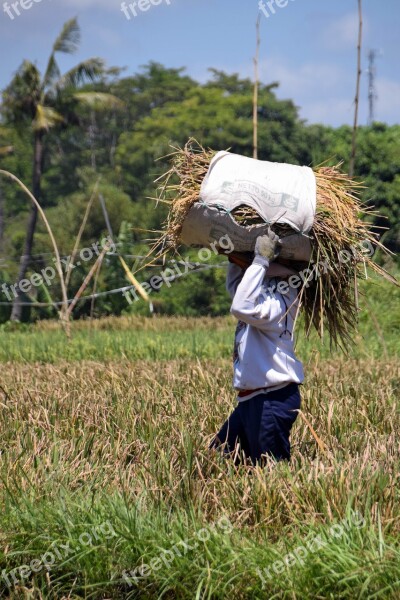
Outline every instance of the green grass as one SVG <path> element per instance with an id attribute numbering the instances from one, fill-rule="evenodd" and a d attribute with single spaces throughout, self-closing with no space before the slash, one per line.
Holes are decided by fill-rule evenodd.
<path id="1" fill-rule="evenodd" d="M 397 539 L 381 533 L 368 517 L 354 516 L 350 508 L 340 520 L 326 524 L 299 523 L 290 537 L 283 533 L 275 542 L 261 530 L 255 532 L 248 528 L 238 528 L 225 516 L 213 522 L 203 520 L 192 513 L 181 511 L 172 514 L 148 504 L 144 510 L 143 503 L 129 503 L 121 496 L 112 497 L 101 505 L 88 505 L 84 498 L 79 498 L 79 509 L 65 511 L 65 502 L 72 507 L 77 504 L 76 496 L 56 505 L 43 502 L 37 508 L 25 500 L 23 530 L 20 539 L 21 551 L 7 559 L 29 565 L 32 558 L 46 559 L 46 552 L 62 554 L 55 566 L 50 565 L 52 558 L 48 555 L 50 582 L 45 570 L 36 576 L 35 587 L 45 597 L 60 597 L 68 591 L 72 597 L 155 598 L 163 596 L 179 598 L 222 598 L 301 598 L 397 598 L 400 582 L 400 553 Z M 84 547 L 78 538 L 83 534 L 86 545 L 90 536 L 93 543 Z M 13 581 L 13 575 L 7 570 L 8 580 Z M 14 578 L 20 578 L 19 571 L 14 571 Z M 14 524 L 21 528 L 21 519 Z"/>
<path id="2" fill-rule="evenodd" d="M 72 338 L 67 341 L 57 322 L 42 322 L 32 326 L 22 326 L 20 331 L 7 324 L 3 328 L 0 352 L 0 362 L 48 362 L 84 360 L 107 361 L 119 358 L 131 360 L 170 360 L 176 358 L 191 358 L 212 359 L 231 356 L 234 326 L 234 318 L 208 318 L 194 319 L 157 317 L 150 319 L 135 317 L 124 317 L 118 319 L 112 318 L 91 324 L 90 321 L 73 323 Z M 367 358 L 393 355 L 400 352 L 400 289 L 386 282 L 371 279 L 362 285 L 362 294 L 360 298 L 360 326 L 355 338 L 355 344 L 350 353 L 354 357 Z M 310 360 L 317 353 L 320 358 L 327 358 L 333 354 L 340 356 L 341 352 L 332 350 L 327 337 L 321 342 L 313 330 L 308 340 L 304 339 L 302 324 L 298 325 L 298 354 L 304 361 Z"/>
<path id="3" fill-rule="evenodd" d="M 131 360 L 147 359 L 152 360 L 170 360 L 176 358 L 188 358 L 197 356 L 201 358 L 216 358 L 222 356 L 228 356 L 232 346 L 232 323 L 227 324 L 226 330 L 202 332 L 190 331 L 176 331 L 172 336 L 170 332 L 162 332 L 157 333 L 137 330 L 119 331 L 99 331 L 89 332 L 81 331 L 74 333 L 71 340 L 67 342 L 64 334 L 60 331 L 49 332 L 10 333 L 4 334 L 4 342 L 0 351 L 0 361 L 4 362 L 8 360 L 19 362 L 48 362 L 86 360 L 106 361 L 118 358 L 125 358 Z"/>

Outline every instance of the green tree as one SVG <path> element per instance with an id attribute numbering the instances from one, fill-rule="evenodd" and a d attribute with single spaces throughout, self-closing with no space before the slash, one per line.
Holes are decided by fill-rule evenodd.
<path id="1" fill-rule="evenodd" d="M 359 128 L 357 142 L 357 154 L 355 162 L 355 176 L 365 184 L 362 199 L 367 206 L 379 213 L 379 215 L 371 214 L 371 221 L 381 236 L 383 242 L 390 250 L 397 252 L 400 246 L 400 125 L 391 126 L 376 122 L 372 126 Z M 325 159 L 333 164 L 343 160 L 343 169 L 348 171 L 351 152 L 351 141 L 352 131 L 349 126 L 343 126 L 337 129 L 323 128 L 319 137 L 320 142 L 313 143 L 310 137 L 310 130 L 306 135 L 310 147 L 319 148 L 324 147 Z M 320 157 L 323 152 L 317 152 Z M 315 132 L 314 125 L 311 129 Z"/>
<path id="2" fill-rule="evenodd" d="M 121 183 L 126 191 L 134 198 L 152 195 L 154 191 L 153 182 L 159 174 L 166 170 L 166 161 L 158 159 L 172 152 L 171 146 L 183 145 L 191 135 L 204 145 L 220 150 L 229 148 L 234 152 L 248 156 L 252 156 L 252 90 L 250 81 L 216 72 L 213 80 L 204 86 L 196 84 L 187 90 L 184 97 L 153 108 L 150 113 L 137 121 L 133 130 L 121 134 L 116 153 L 116 164 L 121 174 Z M 281 162 L 298 162 L 297 156 L 300 137 L 298 133 L 299 123 L 296 106 L 290 101 L 279 101 L 272 90 L 273 86 L 260 86 L 259 107 L 260 114 L 259 133 L 259 159 Z"/>

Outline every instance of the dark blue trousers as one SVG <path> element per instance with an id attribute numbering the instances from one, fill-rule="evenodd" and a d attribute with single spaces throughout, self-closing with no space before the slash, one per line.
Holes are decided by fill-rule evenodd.
<path id="1" fill-rule="evenodd" d="M 291 428 L 297 417 L 301 402 L 298 384 L 293 383 L 281 389 L 267 393 L 262 393 L 248 400 L 240 402 L 211 443 L 210 448 L 221 448 L 224 454 L 234 456 L 236 464 L 240 463 L 242 453 L 255 464 L 261 459 L 262 455 L 268 455 L 277 460 L 290 460 L 290 443 L 289 439 Z"/>

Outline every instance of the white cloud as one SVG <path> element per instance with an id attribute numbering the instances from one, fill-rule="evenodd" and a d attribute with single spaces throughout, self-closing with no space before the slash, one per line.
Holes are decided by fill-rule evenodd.
<path id="1" fill-rule="evenodd" d="M 320 36 L 320 41 L 325 47 L 331 51 L 347 51 L 351 48 L 356 49 L 358 40 L 359 19 L 358 12 L 352 12 L 337 19 L 331 20 L 327 27 L 322 29 Z M 365 16 L 363 18 L 363 40 L 365 41 L 369 32 L 369 23 Z"/>
<path id="2" fill-rule="evenodd" d="M 95 24 L 94 24 L 87 29 L 95 36 L 97 40 L 102 41 L 106 46 L 114 48 L 117 47 L 121 47 L 121 39 L 117 31 L 112 29 Z"/>
<path id="3" fill-rule="evenodd" d="M 273 59 L 264 63 L 262 67 L 262 80 L 267 82 L 274 80 L 279 81 L 280 85 L 277 91 L 278 98 L 291 98 L 300 109 L 300 115 L 311 123 L 320 122 L 333 125 L 352 124 L 354 116 L 355 72 L 330 63 L 307 63 L 297 68 L 277 59 Z M 376 102 L 375 119 L 389 124 L 400 123 L 400 82 L 387 78 L 377 78 L 376 85 L 378 98 Z M 367 78 L 364 72 L 361 84 L 359 115 L 359 124 L 366 124 L 368 115 L 368 85 Z"/>
<path id="4" fill-rule="evenodd" d="M 299 108 L 300 116 L 311 123 L 323 123 L 338 126 L 345 123 L 352 124 L 354 114 L 355 74 L 345 68 L 329 62 L 309 62 L 297 67 L 291 65 L 274 56 L 261 65 L 262 81 L 278 81 L 280 85 L 276 93 L 279 98 L 291 98 Z M 360 102 L 360 122 L 365 122 L 365 113 L 366 95 L 363 90 Z"/>
<path id="5" fill-rule="evenodd" d="M 310 123 L 322 123 L 337 126 L 351 123 L 354 117 L 354 102 L 337 97 L 330 97 L 323 100 L 315 101 L 306 101 L 300 108 L 300 116 L 306 119 Z"/>
<path id="6" fill-rule="evenodd" d="M 347 82 L 346 72 L 337 65 L 329 63 L 306 63 L 299 67 L 295 67 L 284 62 L 278 58 L 274 57 L 260 64 L 260 70 L 263 81 L 279 81 L 281 93 L 294 98 L 304 94 L 310 95 L 317 94 L 342 88 Z"/>

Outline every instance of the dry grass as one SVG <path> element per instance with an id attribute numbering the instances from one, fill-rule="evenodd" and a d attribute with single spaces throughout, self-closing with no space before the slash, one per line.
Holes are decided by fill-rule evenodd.
<path id="1" fill-rule="evenodd" d="M 155 314 L 151 318 L 143 316 L 132 315 L 104 317 L 100 319 L 83 319 L 77 320 L 71 323 L 71 332 L 109 331 L 111 332 L 120 331 L 142 331 L 156 332 L 193 331 L 227 330 L 235 321 L 225 316 L 217 317 L 201 317 L 163 316 Z M 31 331 L 36 332 L 42 332 L 59 331 L 59 323 L 55 320 L 44 320 L 35 322 L 31 327 Z"/>
<path id="2" fill-rule="evenodd" d="M 171 163 L 171 168 L 155 182 L 161 182 L 156 200 L 170 203 L 170 209 L 165 227 L 165 232 L 156 245 L 158 252 L 162 255 L 170 249 L 175 249 L 179 246 L 182 226 L 188 212 L 195 202 L 199 201 L 200 188 L 203 180 L 208 170 L 211 161 L 216 152 L 210 149 L 206 150 L 195 139 L 190 139 L 184 148 L 174 148 L 174 152 L 170 155 Z"/>
<path id="3" fill-rule="evenodd" d="M 359 196 L 363 185 L 342 172 L 339 165 L 335 167 L 318 167 L 315 171 L 317 186 L 317 211 L 312 230 L 313 262 L 320 275 L 317 280 L 312 281 L 309 287 L 303 287 L 301 294 L 305 316 L 306 332 L 313 324 L 322 337 L 325 324 L 331 340 L 337 345 L 342 344 L 345 348 L 350 344 L 358 321 L 357 278 L 364 275 L 365 269 L 369 268 L 393 283 L 397 283 L 395 279 L 375 262 L 365 249 L 368 243 L 372 249 L 378 247 L 386 252 L 376 235 L 370 231 L 371 226 L 367 219 L 372 212 L 362 205 Z M 327 269 L 322 266 L 329 265 Z"/>
<path id="4" fill-rule="evenodd" d="M 400 387 L 398 290 L 386 283 L 378 287 L 372 280 L 368 286 L 369 310 L 362 313 L 362 327 L 351 360 L 338 354 L 325 361 L 315 339 L 300 340 L 298 354 L 303 360 L 307 377 L 302 390 L 304 419 L 297 419 L 292 436 L 293 456 L 291 464 L 268 465 L 264 470 L 234 466 L 208 451 L 208 443 L 235 404 L 231 383 L 231 348 L 234 319 L 128 318 L 73 323 L 71 339 L 68 343 L 55 322 L 2 331 L 2 358 L 2 364 L 0 382 L 0 574 L 30 563 L 56 547 L 70 547 L 71 553 L 47 570 L 25 576 L 25 582 L 9 587 L 0 575 L 0 597 L 29 600 L 79 598 L 104 600 L 170 598 L 175 600 L 212 599 L 264 600 L 273 597 L 286 600 L 377 598 L 397 599 L 400 583 L 399 439 L 400 415 L 397 402 Z M 209 540 L 129 586 L 121 575 L 157 558 L 181 540 L 192 540 L 201 528 L 209 528 L 224 514 L 234 527 L 229 535 L 214 531 Z M 264 570 L 319 535 L 326 544 L 296 565 L 268 578 Z M 330 532 L 331 525 L 341 523 L 352 508 L 365 518 L 365 528 L 353 528 L 337 540 Z M 109 521 L 117 535 L 83 548 L 79 535 Z"/>
<path id="5" fill-rule="evenodd" d="M 48 539 L 69 539 L 97 514 L 110 521 L 120 537 L 112 547 L 95 547 L 87 557 L 77 553 L 70 564 L 56 565 L 45 580 L 37 579 L 30 588 L 47 590 L 40 598 L 60 598 L 75 588 L 74 597 L 88 597 L 90 586 L 84 594 L 82 586 L 100 585 L 99 590 L 91 589 L 93 597 L 121 598 L 130 596 L 121 587 L 121 571 L 141 563 L 141 555 L 171 546 L 175 535 L 172 523 L 179 518 L 181 539 L 193 534 L 192 525 L 181 525 L 189 515 L 196 515 L 197 523 L 213 523 L 224 513 L 235 527 L 229 552 L 235 552 L 235 562 L 228 564 L 219 556 L 220 540 L 210 550 L 209 584 L 218 589 L 222 572 L 227 591 L 239 598 L 264 598 L 256 571 L 273 551 L 278 558 L 286 553 L 289 540 L 296 545 L 319 529 L 342 520 L 350 507 L 361 512 L 368 524 L 368 533 L 352 540 L 352 552 L 365 553 L 374 530 L 384 532 L 384 539 L 393 539 L 400 534 L 400 517 L 398 497 L 400 415 L 396 405 L 400 378 L 399 361 L 364 361 L 346 360 L 307 365 L 308 378 L 302 392 L 304 413 L 327 449 L 322 453 L 305 421 L 298 419 L 293 432 L 293 459 L 291 465 L 268 466 L 265 470 L 235 468 L 207 450 L 210 439 L 235 404 L 231 388 L 231 364 L 226 360 L 207 362 L 201 361 L 80 363 L 51 365 L 3 365 L 1 381 L 1 498 L 6 508 L 0 519 L 4 551 L 0 566 L 9 569 L 43 553 Z M 297 568 L 269 584 L 277 597 L 306 598 L 356 597 L 364 584 L 369 591 L 377 589 L 360 565 L 356 572 L 347 546 L 332 549 L 332 554 L 343 553 L 338 573 L 353 578 L 347 595 L 334 594 L 341 587 L 328 587 L 329 575 L 303 581 Z M 172 597 L 191 598 L 177 583 L 187 576 L 195 586 L 201 555 L 193 555 L 190 564 L 177 566 L 151 578 L 152 592 L 144 586 L 141 597 L 158 597 L 167 580 L 172 587 Z M 382 546 L 382 559 L 389 559 L 391 551 Z M 211 597 L 225 598 L 221 590 Z M 286 597 L 286 586 L 293 591 Z"/>
<path id="6" fill-rule="evenodd" d="M 265 519 L 272 532 L 288 524 L 294 526 L 305 518 L 323 522 L 343 513 L 351 495 L 357 507 L 364 510 L 367 497 L 381 494 L 373 481 L 379 473 L 385 476 L 384 506 L 380 507 L 383 525 L 400 533 L 400 514 L 398 510 L 396 486 L 398 479 L 400 415 L 395 402 L 400 380 L 400 364 L 395 358 L 390 361 L 335 361 L 306 366 L 307 380 L 302 390 L 304 413 L 329 451 L 322 455 L 306 424 L 298 418 L 293 435 L 293 462 L 289 479 L 283 482 L 279 470 L 271 467 L 267 478 L 262 470 L 251 470 L 256 477 L 251 484 L 244 469 L 238 477 L 236 492 L 224 468 L 207 451 L 208 442 L 235 403 L 231 385 L 231 366 L 229 361 L 207 362 L 171 361 L 167 363 L 129 362 L 103 364 L 86 361 L 80 364 L 38 365 L 2 365 L 1 449 L 8 459 L 2 466 L 3 485 L 14 486 L 17 480 L 22 491 L 34 481 L 38 497 L 50 487 L 55 498 L 61 485 L 71 489 L 96 482 L 97 488 L 107 493 L 122 492 L 133 499 L 142 492 L 158 501 L 173 502 L 175 507 L 184 506 L 188 498 L 211 519 L 222 512 L 227 512 L 239 526 L 260 527 Z M 193 457 L 188 465 L 188 442 L 193 447 Z M 190 487 L 182 495 L 182 481 Z"/>

